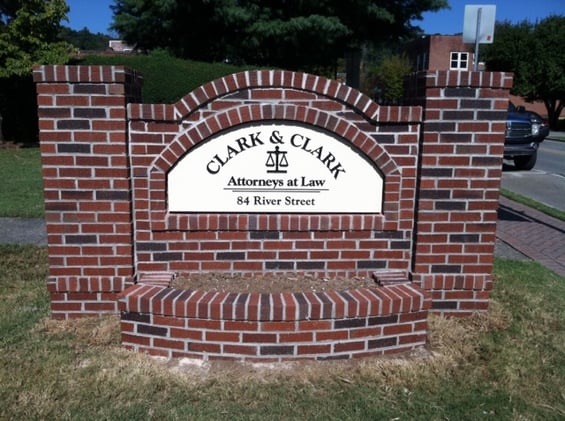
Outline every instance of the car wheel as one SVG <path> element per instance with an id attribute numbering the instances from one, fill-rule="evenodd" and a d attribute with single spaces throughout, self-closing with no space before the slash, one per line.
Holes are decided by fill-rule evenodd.
<path id="1" fill-rule="evenodd" d="M 537 151 L 532 154 L 528 156 L 523 156 L 515 157 L 514 160 L 515 167 L 519 170 L 529 170 L 533 169 L 536 163 L 537 159 Z"/>

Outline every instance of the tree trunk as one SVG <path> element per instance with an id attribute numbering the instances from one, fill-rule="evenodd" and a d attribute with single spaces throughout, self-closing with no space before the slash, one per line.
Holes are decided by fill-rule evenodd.
<path id="1" fill-rule="evenodd" d="M 548 99 L 544 100 L 547 111 L 549 124 L 551 128 L 556 128 L 557 124 L 558 124 L 561 113 L 563 111 L 565 104 L 562 100 Z"/>
<path id="2" fill-rule="evenodd" d="M 345 53 L 346 69 L 346 84 L 351 87 L 356 89 L 360 89 L 360 74 L 361 54 L 361 50 L 350 50 Z"/>

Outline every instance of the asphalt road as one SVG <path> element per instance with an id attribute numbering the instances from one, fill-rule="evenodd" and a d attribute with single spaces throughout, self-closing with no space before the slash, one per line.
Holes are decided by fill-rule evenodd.
<path id="1" fill-rule="evenodd" d="M 502 178 L 502 186 L 503 188 L 527 197 L 557 209 L 565 211 L 565 142 L 562 142 L 546 139 L 542 144 L 538 152 L 538 159 L 535 168 L 530 171 L 519 171 L 515 170 L 511 162 L 505 163 Z"/>
<path id="2" fill-rule="evenodd" d="M 565 142 L 546 139 L 541 146 L 541 153 L 538 157 L 538 161 L 535 168 L 549 173 L 558 174 L 565 177 Z"/>

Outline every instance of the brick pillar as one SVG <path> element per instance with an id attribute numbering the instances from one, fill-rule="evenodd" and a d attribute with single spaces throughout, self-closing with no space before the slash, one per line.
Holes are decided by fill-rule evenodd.
<path id="1" fill-rule="evenodd" d="M 49 254 L 49 273 L 48 286 L 51 296 L 52 317 L 67 318 L 117 311 L 116 294 L 131 284 L 134 275 L 133 258 L 133 231 L 126 109 L 128 102 L 140 101 L 141 79 L 134 71 L 121 67 L 83 66 L 41 66 L 34 69 L 34 80 L 37 84 L 39 122 Z"/>
<path id="2" fill-rule="evenodd" d="M 424 106 L 424 120 L 420 145 L 419 174 L 413 266 L 413 280 L 432 293 L 433 299 L 432 309 L 438 312 L 461 314 L 487 309 L 491 287 L 499 191 L 501 175 L 505 125 L 509 92 L 513 75 L 505 73 L 442 71 L 416 73 L 409 81 L 410 103 Z"/>

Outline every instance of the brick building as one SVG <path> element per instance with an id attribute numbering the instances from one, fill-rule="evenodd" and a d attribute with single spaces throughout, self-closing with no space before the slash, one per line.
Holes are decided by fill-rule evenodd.
<path id="1" fill-rule="evenodd" d="M 472 70 L 474 62 L 474 55 L 472 51 L 472 45 L 463 43 L 462 35 L 429 35 L 418 39 L 411 43 L 407 50 L 408 55 L 415 70 L 419 71 L 424 70 L 461 70 L 465 71 Z"/>
<path id="2" fill-rule="evenodd" d="M 411 43 L 407 49 L 407 53 L 415 71 L 422 71 L 429 70 L 434 71 L 438 70 L 442 71 L 449 70 L 472 71 L 474 67 L 474 44 L 468 44 L 463 42 L 462 34 L 456 35 L 427 35 L 420 38 Z M 523 106 L 529 110 L 536 112 L 542 116 L 547 116 L 547 110 L 542 102 L 528 103 L 521 96 L 510 95 L 510 101 L 518 106 Z M 484 63 L 479 63 L 479 70 L 485 70 Z"/>

